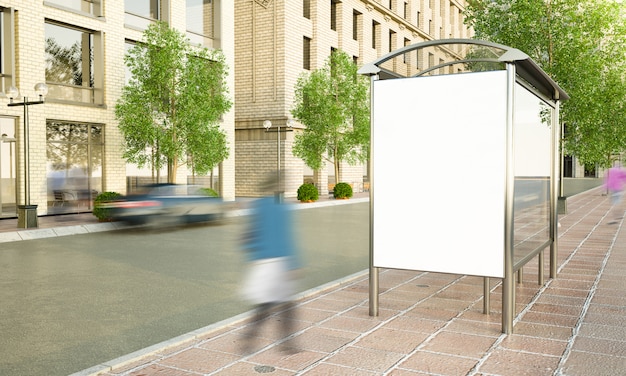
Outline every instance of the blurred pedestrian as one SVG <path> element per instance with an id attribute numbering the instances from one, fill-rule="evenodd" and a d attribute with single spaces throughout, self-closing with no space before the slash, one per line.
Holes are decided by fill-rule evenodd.
<path id="1" fill-rule="evenodd" d="M 615 216 L 615 220 L 608 223 L 613 224 L 623 217 L 622 212 L 619 208 L 619 205 L 622 201 L 624 192 L 624 188 L 626 184 L 626 171 L 620 166 L 616 166 L 609 169 L 605 178 L 605 185 L 610 196 L 612 206 L 610 214 Z"/>
<path id="2" fill-rule="evenodd" d="M 248 230 L 244 237 L 244 242 L 243 246 L 249 263 L 247 274 L 242 287 L 243 298 L 256 306 L 254 322 L 250 326 L 245 350 L 249 352 L 260 326 L 275 308 L 280 314 L 279 320 L 283 339 L 293 333 L 293 323 L 295 308 L 290 299 L 296 290 L 296 274 L 301 265 L 299 255 L 292 228 L 293 224 L 290 207 L 282 203 L 282 193 L 275 179 L 270 179 L 264 185 L 265 190 L 273 190 L 274 194 L 256 200 L 252 205 L 253 210 Z"/>

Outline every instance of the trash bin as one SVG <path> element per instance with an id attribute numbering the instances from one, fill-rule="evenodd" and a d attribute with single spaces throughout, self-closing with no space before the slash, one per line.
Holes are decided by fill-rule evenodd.
<path id="1" fill-rule="evenodd" d="M 37 205 L 18 205 L 18 228 L 37 228 L 38 226 L 37 209 Z"/>

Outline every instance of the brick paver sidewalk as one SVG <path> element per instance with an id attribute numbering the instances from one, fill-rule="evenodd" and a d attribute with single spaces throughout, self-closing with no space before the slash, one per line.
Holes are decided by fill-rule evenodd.
<path id="1" fill-rule="evenodd" d="M 611 225 L 610 202 L 599 187 L 568 199 L 568 214 L 560 216 L 559 257 L 558 279 L 548 280 L 543 287 L 537 284 L 537 264 L 530 263 L 524 268 L 523 283 L 516 285 L 517 308 L 513 335 L 501 334 L 500 285 L 493 280 L 491 315 L 482 314 L 482 278 L 476 277 L 384 269 L 380 276 L 380 317 L 368 316 L 368 282 L 366 273 L 298 299 L 292 334 L 284 339 L 279 335 L 280 311 L 268 319 L 248 352 L 244 352 L 249 315 L 244 315 L 172 340 L 82 372 L 86 375 L 254 375 L 265 373 L 276 375 L 408 375 L 427 374 L 450 375 L 618 375 L 626 370 L 626 305 L 624 272 L 626 268 L 626 232 L 622 230 L 623 220 Z"/>

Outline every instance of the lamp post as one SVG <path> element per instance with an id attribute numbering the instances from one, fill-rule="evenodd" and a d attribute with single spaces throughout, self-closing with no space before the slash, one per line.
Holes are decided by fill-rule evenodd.
<path id="1" fill-rule="evenodd" d="M 283 188 L 281 182 L 281 158 L 280 154 L 281 150 L 280 145 L 281 138 L 280 137 L 280 131 L 281 127 L 280 124 L 277 128 L 277 180 L 279 188 L 279 192 Z M 263 126 L 266 132 L 269 132 L 272 126 L 272 122 L 270 120 L 266 120 L 263 122 Z M 289 119 L 286 123 L 286 126 L 290 131 L 293 125 L 293 120 Z"/>
<path id="2" fill-rule="evenodd" d="M 29 146 L 29 106 L 45 103 L 43 97 L 47 94 L 48 90 L 46 83 L 37 83 L 34 88 L 39 97 L 38 101 L 29 101 L 25 95 L 22 102 L 14 102 L 13 98 L 18 97 L 20 91 L 15 87 L 11 86 L 6 93 L 9 98 L 8 107 L 23 106 L 23 126 L 24 138 L 23 142 L 24 162 L 24 205 L 18 205 L 18 228 L 25 228 L 38 227 L 37 218 L 37 205 L 31 205 L 30 200 L 30 174 L 29 155 L 30 151 Z"/>

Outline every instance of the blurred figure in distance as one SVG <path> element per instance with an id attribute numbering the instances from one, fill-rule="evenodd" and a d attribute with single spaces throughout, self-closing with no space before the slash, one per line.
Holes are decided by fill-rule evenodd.
<path id="1" fill-rule="evenodd" d="M 608 223 L 610 224 L 614 224 L 623 217 L 618 207 L 622 200 L 623 196 L 624 188 L 626 184 L 626 171 L 621 166 L 617 165 L 609 169 L 605 178 L 605 185 L 610 196 L 612 206 L 610 214 L 615 216 L 615 219 Z"/>
<path id="2" fill-rule="evenodd" d="M 274 192 L 256 200 L 253 204 L 249 227 L 244 237 L 243 247 L 249 264 L 246 277 L 243 282 L 242 290 L 243 298 L 256 306 L 254 321 L 250 326 L 245 351 L 250 352 L 254 340 L 262 323 L 271 313 L 274 308 L 281 311 L 281 329 L 283 338 L 293 333 L 293 317 L 295 309 L 290 299 L 296 290 L 297 270 L 301 267 L 301 263 L 292 227 L 292 213 L 290 208 L 282 202 L 283 193 L 275 173 L 262 185 L 263 192 Z"/>

